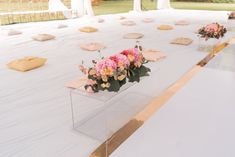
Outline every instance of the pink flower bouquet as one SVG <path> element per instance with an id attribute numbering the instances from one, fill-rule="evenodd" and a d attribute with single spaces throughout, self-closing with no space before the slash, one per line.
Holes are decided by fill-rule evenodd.
<path id="1" fill-rule="evenodd" d="M 227 29 L 223 26 L 217 23 L 211 23 L 213 24 L 205 25 L 207 26 L 200 28 L 202 29 L 199 29 L 198 33 L 201 38 L 205 38 L 205 40 L 207 40 L 211 38 L 215 38 L 217 39 L 222 38 L 227 31 Z"/>
<path id="2" fill-rule="evenodd" d="M 150 69 L 144 66 L 145 63 L 147 63 L 145 59 L 142 54 L 142 52 L 141 54 L 137 48 L 132 48 L 134 49 L 124 50 L 121 54 L 125 55 L 128 59 L 130 63 L 129 68 L 128 66 L 127 76 L 129 80 L 129 82 L 135 82 L 135 81 L 139 82 L 141 77 L 148 75 L 148 72 L 150 72 Z"/>
<path id="3" fill-rule="evenodd" d="M 235 19 L 235 12 L 234 11 L 229 14 L 228 19 Z"/>
<path id="4" fill-rule="evenodd" d="M 99 62 L 94 62 L 94 66 L 88 69 L 87 72 L 88 78 L 90 81 L 85 85 L 85 89 L 90 92 L 90 91 L 97 92 L 100 90 L 116 91 L 115 92 L 119 91 L 120 87 L 125 84 L 127 79 L 129 79 L 129 82 L 140 81 L 140 77 L 147 76 L 149 71 L 151 70 L 142 64 L 146 63 L 144 58 L 142 54 L 140 53 L 138 49 L 134 48 L 133 49 L 125 50 L 123 52 L 116 54 L 104 59 Z M 84 67 L 82 68 L 84 72 Z"/>

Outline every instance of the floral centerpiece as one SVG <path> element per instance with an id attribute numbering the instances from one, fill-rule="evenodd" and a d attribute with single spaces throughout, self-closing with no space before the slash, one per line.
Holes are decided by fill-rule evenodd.
<path id="1" fill-rule="evenodd" d="M 200 37 L 201 38 L 205 38 L 203 39 L 207 40 L 211 38 L 215 38 L 217 39 L 222 38 L 227 31 L 227 30 L 224 26 L 217 23 L 211 23 L 213 24 L 206 25 L 206 26 L 199 29 L 198 33 Z"/>
<path id="2" fill-rule="evenodd" d="M 149 75 L 150 69 L 144 66 L 145 63 L 147 63 L 142 54 L 137 48 L 133 48 L 131 49 L 125 50 L 119 53 L 106 58 L 104 58 L 99 62 L 93 61 L 94 66 L 87 69 L 89 70 L 84 70 L 85 68 L 83 67 L 81 68 L 83 72 L 87 74 L 89 80 L 85 86 L 85 89 L 89 92 L 97 92 L 101 90 L 105 90 L 117 92 L 120 88 L 122 86 L 126 83 L 127 79 L 130 82 L 139 82 L 141 77 Z"/>
<path id="3" fill-rule="evenodd" d="M 228 14 L 228 19 L 226 24 L 228 29 L 228 31 L 230 31 L 235 32 L 235 11 L 231 12 Z"/>
<path id="4" fill-rule="evenodd" d="M 228 19 L 235 19 L 235 12 L 231 12 L 228 17 Z"/>
<path id="5" fill-rule="evenodd" d="M 211 23 L 213 24 L 209 24 L 203 27 L 198 30 L 199 42 L 199 48 L 197 48 L 201 51 L 204 51 L 209 52 L 214 51 L 215 47 L 220 44 L 220 39 L 224 36 L 227 31 L 227 30 L 224 26 L 217 23 Z"/>

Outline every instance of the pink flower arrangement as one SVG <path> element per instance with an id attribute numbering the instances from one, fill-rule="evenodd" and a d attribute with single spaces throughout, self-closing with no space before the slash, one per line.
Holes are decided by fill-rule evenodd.
<path id="1" fill-rule="evenodd" d="M 142 53 L 141 54 L 137 48 L 133 48 L 131 49 L 122 51 L 121 54 L 125 55 L 128 59 L 131 65 L 137 67 L 139 67 L 143 64 L 144 60 Z"/>
<path id="2" fill-rule="evenodd" d="M 128 59 L 125 55 L 121 54 L 116 54 L 110 57 L 110 59 L 114 61 L 117 65 L 119 68 L 125 68 L 129 66 L 130 64 L 129 60 Z"/>
<path id="3" fill-rule="evenodd" d="M 218 24 L 213 23 L 213 24 L 206 25 L 205 27 L 205 31 L 210 32 L 217 32 L 219 29 L 220 28 Z"/>
<path id="4" fill-rule="evenodd" d="M 200 30 L 199 28 L 198 34 L 199 34 L 201 38 L 205 38 L 205 40 L 208 40 L 210 38 L 214 38 L 218 39 L 224 36 L 224 35 L 227 31 L 226 28 L 223 28 L 225 27 L 217 23 L 211 23 L 213 24 L 206 25 L 206 26 L 201 28 Z"/>
<path id="5" fill-rule="evenodd" d="M 126 83 L 126 79 L 129 78 L 129 82 L 140 81 L 140 77 L 145 76 L 147 76 L 150 69 L 142 65 L 146 63 L 144 58 L 142 54 L 140 53 L 138 49 L 134 48 L 133 49 L 125 50 L 120 53 L 116 54 L 104 59 L 99 62 L 98 63 L 94 61 L 94 67 L 92 67 L 87 70 L 84 66 L 80 66 L 80 70 L 85 73 L 86 72 L 90 81 L 85 85 L 85 89 L 89 92 L 93 91 L 94 92 L 98 92 L 99 90 L 103 90 L 107 89 L 109 91 L 113 91 L 117 92 L 120 88 L 120 87 Z"/>
<path id="6" fill-rule="evenodd" d="M 97 64 L 96 64 L 95 68 L 97 72 L 97 74 L 98 76 L 103 75 L 112 76 L 114 71 L 117 69 L 117 65 L 116 62 L 108 58 L 109 59 L 105 59 L 103 60 Z"/>
<path id="7" fill-rule="evenodd" d="M 228 19 L 235 19 L 235 12 L 234 11 L 230 13 Z"/>

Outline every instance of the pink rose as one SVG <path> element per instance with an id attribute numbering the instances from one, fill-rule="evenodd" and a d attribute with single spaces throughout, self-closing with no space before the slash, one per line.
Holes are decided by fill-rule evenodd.
<path id="1" fill-rule="evenodd" d="M 218 32 L 219 30 L 219 25 L 217 24 L 210 24 L 206 26 L 205 29 L 206 32 Z"/>
<path id="2" fill-rule="evenodd" d="M 98 63 L 95 68 L 96 68 L 97 73 L 100 74 L 104 72 L 104 71 L 108 69 L 110 70 L 113 69 L 111 70 L 116 70 L 117 68 L 117 63 L 116 65 L 115 61 L 112 60 L 108 58 L 109 59 L 105 59 Z"/>
<path id="3" fill-rule="evenodd" d="M 127 67 L 130 63 L 127 57 L 128 56 L 126 56 L 122 54 L 116 54 L 110 57 L 110 59 L 114 61 L 117 65 L 118 66 L 120 67 L 121 66 Z"/>

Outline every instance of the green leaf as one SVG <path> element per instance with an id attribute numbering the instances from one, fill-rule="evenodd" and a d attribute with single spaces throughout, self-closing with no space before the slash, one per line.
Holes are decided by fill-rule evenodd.
<path id="1" fill-rule="evenodd" d="M 109 86 L 108 91 L 111 91 L 118 92 L 120 88 L 120 85 L 118 80 L 114 80 L 114 78 L 113 78 L 109 81 L 110 85 L 110 88 Z"/>
<path id="2" fill-rule="evenodd" d="M 106 89 L 101 87 L 101 83 L 98 83 L 98 90 L 104 91 Z"/>
<path id="3" fill-rule="evenodd" d="M 139 71 L 140 77 L 147 76 L 149 76 L 148 72 L 152 71 L 148 68 L 142 65 L 139 69 Z"/>
<path id="4" fill-rule="evenodd" d="M 119 81 L 120 87 L 124 85 L 125 83 L 126 85 L 126 78 L 121 81 Z"/>
<path id="5" fill-rule="evenodd" d="M 131 74 L 128 76 L 129 82 L 136 82 L 134 81 L 139 82 L 140 80 L 140 78 L 139 69 L 133 69 L 132 71 L 131 69 Z"/>

